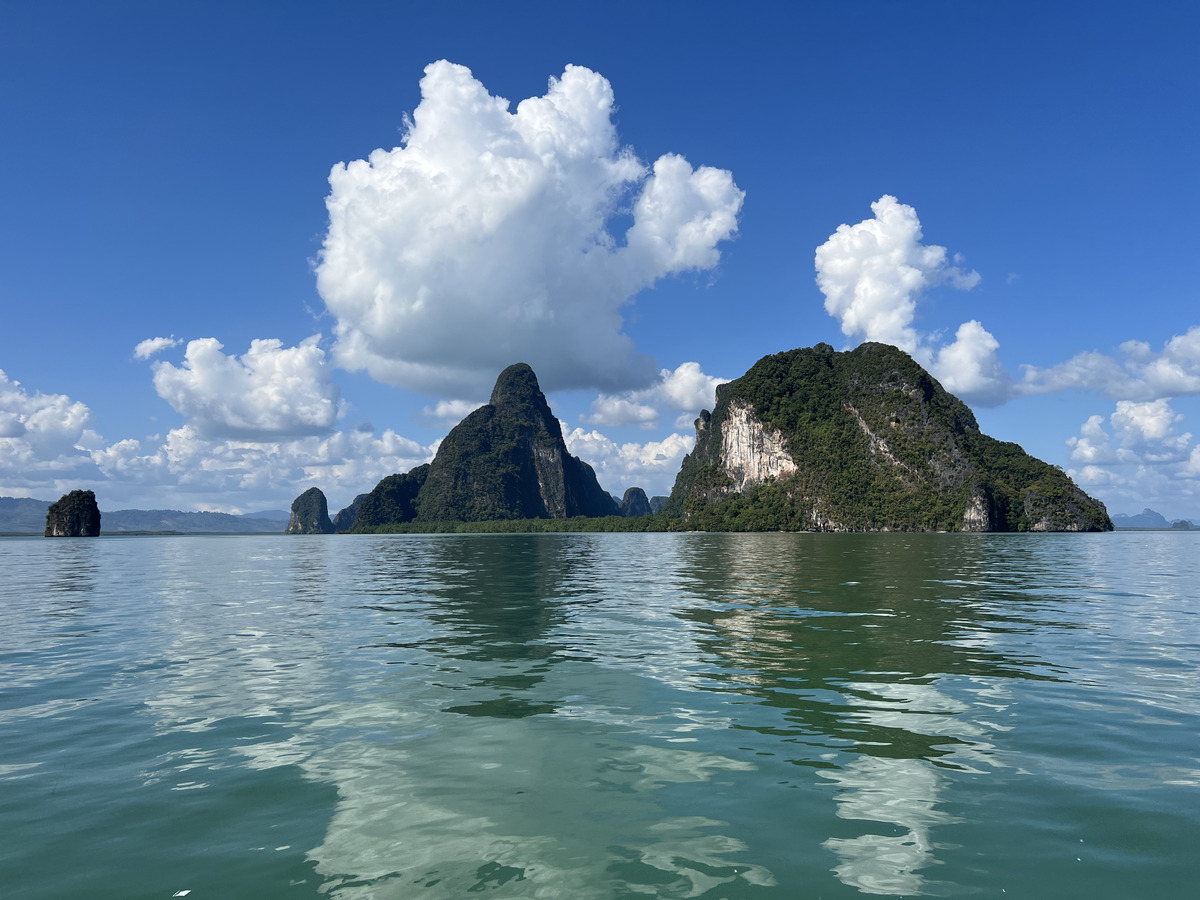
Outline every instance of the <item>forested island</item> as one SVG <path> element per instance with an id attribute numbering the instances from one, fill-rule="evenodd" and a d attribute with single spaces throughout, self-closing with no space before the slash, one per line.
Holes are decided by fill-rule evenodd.
<path id="1" fill-rule="evenodd" d="M 655 513 L 641 488 L 630 489 L 621 504 L 601 488 L 590 465 L 568 453 L 560 428 L 528 364 L 512 365 L 499 376 L 490 403 L 471 413 L 446 436 L 432 462 L 385 478 L 330 519 L 322 492 L 312 487 L 294 502 L 289 533 L 500 531 L 750 531 L 917 532 L 1106 531 L 1114 527 L 1103 504 L 1087 495 L 1060 469 L 1032 457 L 1020 447 L 982 434 L 972 412 L 908 355 L 889 344 L 868 343 L 840 353 L 825 343 L 764 357 L 741 378 L 718 387 L 716 406 L 696 419 L 696 445 L 682 465 L 671 494 Z"/>

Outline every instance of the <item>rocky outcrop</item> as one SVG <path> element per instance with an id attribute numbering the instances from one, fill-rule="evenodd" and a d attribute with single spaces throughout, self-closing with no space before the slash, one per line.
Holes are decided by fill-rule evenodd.
<path id="1" fill-rule="evenodd" d="M 638 487 L 631 487 L 624 493 L 619 509 L 619 515 L 628 518 L 645 516 L 654 514 L 644 489 Z"/>
<path id="2" fill-rule="evenodd" d="M 100 535 L 101 525 L 101 514 L 98 508 L 94 492 L 90 490 L 73 490 L 49 506 L 46 516 L 46 525 L 44 535 L 48 537 L 94 537 Z"/>
<path id="3" fill-rule="evenodd" d="M 751 486 L 792 473 L 797 469 L 794 462 L 784 447 L 783 434 L 777 429 L 766 429 L 753 414 L 749 404 L 735 400 L 730 403 L 729 409 L 720 426 L 719 463 L 730 479 L 730 490 L 741 493 Z"/>
<path id="4" fill-rule="evenodd" d="M 669 496 L 655 495 L 649 501 L 652 513 L 657 514 L 662 512 L 666 506 L 669 500 Z"/>
<path id="5" fill-rule="evenodd" d="M 600 486 L 591 467 L 568 453 L 558 420 L 550 410 L 531 367 L 519 362 L 500 374 L 488 404 L 467 415 L 442 441 L 418 498 L 417 518 L 422 521 L 482 521 L 504 519 L 616 515 L 618 505 Z"/>
<path id="6" fill-rule="evenodd" d="M 362 504 L 368 495 L 367 492 L 356 496 L 350 504 L 338 512 L 332 519 L 332 524 L 335 532 L 349 532 L 355 524 Z"/>
<path id="7" fill-rule="evenodd" d="M 696 444 L 683 464 L 665 512 L 686 518 L 689 527 L 719 530 L 908 531 L 1095 531 L 1113 527 L 1103 505 L 1080 490 L 1063 471 L 1028 455 L 1018 446 L 982 435 L 972 413 L 904 352 L 884 344 L 868 343 L 842 354 L 823 344 L 763 358 L 740 379 L 720 386 L 713 412 L 703 411 L 696 421 Z"/>
<path id="8" fill-rule="evenodd" d="M 416 517 L 418 495 L 425 482 L 430 468 L 428 463 L 413 469 L 407 473 L 391 475 L 382 479 L 371 492 L 355 499 L 358 506 L 355 520 L 348 530 L 358 533 L 371 531 L 378 527 L 412 521 Z"/>
<path id="9" fill-rule="evenodd" d="M 291 515 L 285 533 L 290 534 L 331 534 L 335 530 L 329 517 L 326 497 L 319 488 L 313 487 L 303 493 L 292 502 Z"/>

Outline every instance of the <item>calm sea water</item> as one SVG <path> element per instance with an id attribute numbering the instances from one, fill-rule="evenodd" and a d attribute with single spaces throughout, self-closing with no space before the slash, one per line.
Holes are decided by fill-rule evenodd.
<path id="1" fill-rule="evenodd" d="M 306 898 L 840 898 L 864 895 L 1047 898 L 1193 897 L 1200 881 L 1200 533 L 1055 536 L 759 535 L 269 536 L 0 540 L 0 896 L 8 898 Z"/>

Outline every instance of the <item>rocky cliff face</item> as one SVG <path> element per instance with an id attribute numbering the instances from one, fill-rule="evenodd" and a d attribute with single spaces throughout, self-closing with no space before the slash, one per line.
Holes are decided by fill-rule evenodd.
<path id="1" fill-rule="evenodd" d="M 94 492 L 90 490 L 75 490 L 63 495 L 60 499 L 49 506 L 46 517 L 45 537 L 94 537 L 100 534 L 101 518 Z"/>
<path id="2" fill-rule="evenodd" d="M 329 517 L 326 497 L 320 489 L 313 487 L 303 493 L 292 502 L 290 519 L 285 531 L 286 534 L 331 534 L 335 530 Z"/>
<path id="3" fill-rule="evenodd" d="M 355 499 L 357 506 L 354 519 L 349 527 L 342 529 L 358 533 L 370 531 L 375 527 L 412 521 L 416 517 L 418 496 L 431 467 L 426 464 L 416 467 L 407 473 L 391 475 L 382 479 L 371 492 Z M 339 512 L 339 520 L 344 517 Z"/>
<path id="4" fill-rule="evenodd" d="M 858 531 L 867 530 L 1055 531 L 1111 529 L 1104 506 L 1080 491 L 1062 471 L 1025 454 L 1020 447 L 981 435 L 972 412 L 903 352 L 887 345 L 869 343 L 843 354 L 824 344 L 763 358 L 742 378 L 720 387 L 715 410 L 696 419 L 697 445 L 685 460 L 665 511 L 687 517 L 689 526 L 714 529 Z"/>
<path id="5" fill-rule="evenodd" d="M 499 375 L 489 404 L 471 413 L 446 436 L 433 460 L 418 499 L 417 519 L 424 521 L 479 521 L 521 518 L 553 518 L 613 515 L 618 511 L 612 498 L 600 487 L 590 466 L 568 453 L 557 418 L 551 412 L 531 367 L 523 363 L 511 366 Z"/>
<path id="6" fill-rule="evenodd" d="M 639 487 L 631 487 L 624 493 L 619 509 L 619 515 L 628 518 L 651 515 L 653 511 L 649 500 L 643 489 Z"/>

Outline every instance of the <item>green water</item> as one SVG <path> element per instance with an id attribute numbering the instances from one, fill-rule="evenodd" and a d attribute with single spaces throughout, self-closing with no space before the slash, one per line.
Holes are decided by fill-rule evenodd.
<path id="1" fill-rule="evenodd" d="M 1064 536 L 682 535 L 278 536 L 0 540 L 0 897 L 9 898 L 303 898 L 839 898 L 865 895 L 1067 898 L 1192 897 L 1200 871 L 1200 534 L 1150 533 Z"/>

